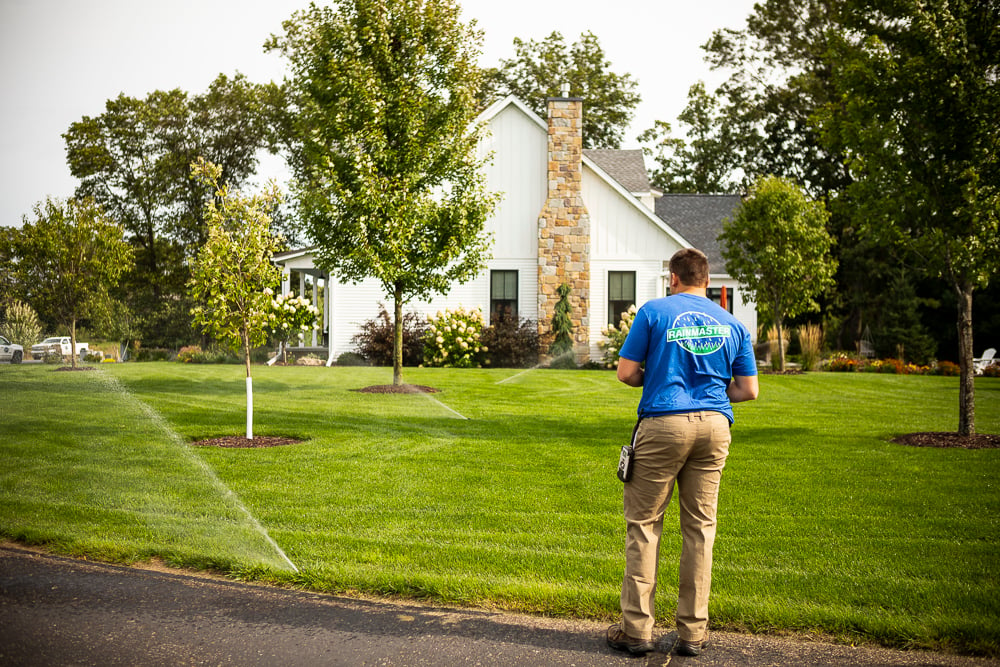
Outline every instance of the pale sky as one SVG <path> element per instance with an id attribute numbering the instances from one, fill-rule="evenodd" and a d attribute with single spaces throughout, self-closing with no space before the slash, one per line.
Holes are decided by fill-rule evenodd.
<path id="1" fill-rule="evenodd" d="M 276 54 L 264 54 L 261 44 L 296 10 L 308 7 L 308 0 L 173 0 L 164 3 L 147 0 L 0 0 L 0 225 L 19 225 L 23 215 L 33 219 L 32 206 L 48 197 L 71 197 L 77 183 L 67 168 L 62 135 L 75 120 L 103 113 L 105 101 L 122 93 L 141 98 L 155 90 L 179 89 L 201 94 L 218 74 L 241 72 L 254 82 L 283 79 L 286 63 Z M 719 74 L 710 72 L 700 48 L 717 28 L 743 28 L 755 0 L 548 0 L 460 0 L 464 20 L 475 19 L 484 33 L 482 66 L 492 66 L 513 55 L 513 37 L 538 40 L 557 29 L 570 44 L 588 29 L 596 35 L 616 74 L 630 73 L 637 82 L 642 101 L 622 148 L 637 148 L 636 135 L 663 119 L 676 126 L 676 117 L 685 105 L 688 88 L 700 78 L 713 86 L 721 80 Z M 264 177 L 282 177 L 282 167 L 273 161 L 261 169 Z"/>

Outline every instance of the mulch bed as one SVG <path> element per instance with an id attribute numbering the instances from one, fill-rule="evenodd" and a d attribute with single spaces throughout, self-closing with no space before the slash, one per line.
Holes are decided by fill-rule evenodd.
<path id="1" fill-rule="evenodd" d="M 80 366 L 76 367 L 68 366 L 62 366 L 64 367 L 59 367 L 53 370 L 60 371 L 91 371 L 96 370 L 95 367 L 89 366 Z"/>
<path id="2" fill-rule="evenodd" d="M 401 393 L 405 394 L 422 393 L 438 393 L 439 390 L 431 387 L 420 385 L 409 385 L 411 384 L 395 385 L 390 384 L 388 385 L 376 385 L 354 390 L 360 393 L 380 394 Z"/>
<path id="3" fill-rule="evenodd" d="M 233 448 L 262 448 L 288 445 L 300 443 L 302 441 L 291 438 L 272 436 L 256 436 L 252 439 L 248 439 L 243 436 L 229 436 L 202 440 L 191 443 L 194 446 L 212 447 Z"/>
<path id="4" fill-rule="evenodd" d="M 994 434 L 976 434 L 968 436 L 962 436 L 955 432 L 921 432 L 901 435 L 891 439 L 894 443 L 911 446 L 922 447 L 951 448 L 977 449 L 1000 448 L 1000 435 Z"/>

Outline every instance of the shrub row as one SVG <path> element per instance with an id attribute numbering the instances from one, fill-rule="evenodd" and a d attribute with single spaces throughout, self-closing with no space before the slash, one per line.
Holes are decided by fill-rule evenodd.
<path id="1" fill-rule="evenodd" d="M 960 369 L 958 365 L 948 361 L 938 361 L 928 365 L 920 365 L 896 359 L 871 360 L 840 354 L 832 357 L 822 364 L 825 370 L 833 372 L 861 372 L 895 374 L 909 374 L 955 376 L 960 375 Z"/>
<path id="2" fill-rule="evenodd" d="M 481 310 L 458 309 L 441 311 L 425 319 L 412 312 L 403 316 L 403 366 L 479 367 L 483 366 L 506 368 L 528 367 L 537 363 L 540 348 L 538 331 L 534 321 L 521 318 L 503 317 L 491 326 L 486 326 Z M 378 317 L 364 323 L 352 340 L 360 356 L 368 363 L 378 366 L 392 365 L 394 328 L 392 318 L 381 303 Z M 357 357 L 347 353 L 338 358 L 339 365 L 357 365 Z"/>

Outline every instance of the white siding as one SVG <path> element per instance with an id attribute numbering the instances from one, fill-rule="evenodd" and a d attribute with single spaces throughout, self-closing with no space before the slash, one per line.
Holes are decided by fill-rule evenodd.
<path id="1" fill-rule="evenodd" d="M 546 199 L 547 153 L 547 132 L 514 105 L 510 105 L 494 117 L 490 123 L 488 136 L 483 140 L 483 152 L 493 151 L 492 163 L 485 167 L 488 191 L 502 192 L 502 199 L 493 217 L 487 222 L 487 230 L 494 235 L 492 255 L 497 260 L 524 260 L 537 258 L 538 232 L 538 218 Z"/>
<path id="2" fill-rule="evenodd" d="M 641 204 L 630 195 L 623 195 L 585 166 L 583 172 L 583 197 L 590 216 L 591 226 L 591 261 L 612 260 L 668 260 L 681 246 L 644 214 L 645 207 L 639 208 Z"/>

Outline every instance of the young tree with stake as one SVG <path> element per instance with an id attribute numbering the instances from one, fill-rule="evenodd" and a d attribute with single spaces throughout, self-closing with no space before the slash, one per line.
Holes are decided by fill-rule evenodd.
<path id="1" fill-rule="evenodd" d="M 280 271 L 272 260 L 273 253 L 280 249 L 281 238 L 270 231 L 271 213 L 280 200 L 280 193 L 273 183 L 262 193 L 246 197 L 231 193 L 228 186 L 219 184 L 221 168 L 200 158 L 192 167 L 193 177 L 214 188 L 215 198 L 206 204 L 206 219 L 209 229 L 208 241 L 202 248 L 192 269 L 190 292 L 195 302 L 203 304 L 192 309 L 193 321 L 207 334 L 221 341 L 235 352 L 242 352 L 246 373 L 247 417 L 246 438 L 253 439 L 253 396 L 250 351 L 266 342 L 272 298 L 270 290 L 280 282 Z"/>

